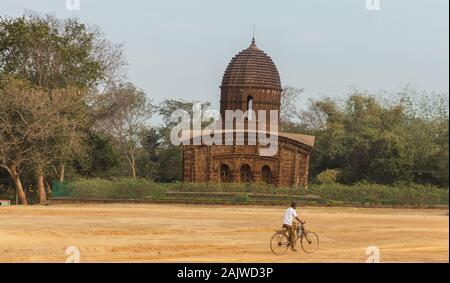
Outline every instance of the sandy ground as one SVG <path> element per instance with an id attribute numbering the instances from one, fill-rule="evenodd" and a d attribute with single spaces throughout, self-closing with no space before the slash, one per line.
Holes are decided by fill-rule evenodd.
<path id="1" fill-rule="evenodd" d="M 367 258 L 365 251 L 368 246 L 378 246 L 382 262 L 449 262 L 449 219 L 447 210 L 368 209 L 354 208 L 300 208 L 301 218 L 307 221 L 307 228 L 316 232 L 320 237 L 320 248 L 315 254 L 289 252 L 282 256 L 275 256 L 270 251 L 269 242 L 274 230 L 278 228 L 285 208 L 281 207 L 192 206 L 183 205 L 157 205 L 91 204 L 87 205 L 63 205 L 20 207 L 0 207 L 0 262 L 66 262 L 66 247 L 75 246 L 80 250 L 80 262 L 365 262 Z"/>

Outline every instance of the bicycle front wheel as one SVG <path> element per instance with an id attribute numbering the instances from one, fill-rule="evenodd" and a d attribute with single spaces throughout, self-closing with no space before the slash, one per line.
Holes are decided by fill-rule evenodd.
<path id="1" fill-rule="evenodd" d="M 272 251 L 275 255 L 281 255 L 287 252 L 288 249 L 290 245 L 290 242 L 288 236 L 284 233 L 275 233 L 272 237 L 270 242 L 270 246 Z"/>
<path id="2" fill-rule="evenodd" d="M 312 253 L 316 251 L 318 249 L 319 245 L 319 238 L 317 234 L 313 232 L 305 232 L 302 237 L 301 240 L 301 246 L 303 250 L 307 253 Z"/>

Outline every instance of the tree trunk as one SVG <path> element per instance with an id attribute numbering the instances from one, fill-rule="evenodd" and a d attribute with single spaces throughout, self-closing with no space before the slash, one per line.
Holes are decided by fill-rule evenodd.
<path id="1" fill-rule="evenodd" d="M 44 178 L 44 171 L 42 167 L 39 167 L 37 171 L 37 183 L 40 201 L 40 204 L 44 205 L 47 204 L 47 199 L 45 187 Z"/>
<path id="2" fill-rule="evenodd" d="M 24 205 L 28 205 L 28 203 L 20 178 L 15 168 L 14 167 L 10 169 L 10 176 L 12 179 L 15 185 L 18 195 L 20 204 Z"/>
<path id="3" fill-rule="evenodd" d="M 136 178 L 136 165 L 134 153 L 136 152 L 131 148 L 127 149 L 128 148 L 124 148 L 124 154 L 129 164 L 131 170 L 131 174 L 133 178 Z"/>
<path id="4" fill-rule="evenodd" d="M 45 183 L 45 186 L 47 190 L 47 193 L 51 193 L 52 191 L 51 190 L 51 186 L 49 182 L 48 183 L 47 179 L 44 179 Z"/>
<path id="5" fill-rule="evenodd" d="M 61 163 L 59 167 L 59 173 L 58 180 L 59 182 L 63 182 L 65 177 L 65 165 Z"/>
<path id="6" fill-rule="evenodd" d="M 132 177 L 135 178 L 136 178 L 136 166 L 134 156 L 132 156 L 131 159 Z"/>

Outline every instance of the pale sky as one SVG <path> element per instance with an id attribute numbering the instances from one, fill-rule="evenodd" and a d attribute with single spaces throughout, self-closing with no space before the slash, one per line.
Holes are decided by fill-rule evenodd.
<path id="1" fill-rule="evenodd" d="M 279 1 L 257 0 L 167 0 L 163 1 L 135 0 L 124 1 L 102 0 L 80 0 L 80 11 L 70 11 L 66 9 L 66 0 L 0 0 L 0 16 L 20 16 L 25 9 L 53 14 L 59 17 L 76 17 L 86 23 L 99 26 L 110 40 L 116 43 L 123 43 L 129 65 L 127 69 L 128 79 L 147 92 L 149 97 L 159 101 L 163 98 L 182 98 L 188 100 L 208 100 L 218 105 L 221 79 L 227 65 L 235 54 L 249 46 L 255 24 L 257 45 L 272 57 L 280 73 L 282 84 L 305 89 L 305 97 L 319 98 L 325 96 L 339 97 L 345 95 L 351 87 L 373 91 L 395 91 L 408 84 L 428 91 L 449 92 L 449 0 L 380 0 L 380 11 L 367 11 L 365 0 L 285 0 Z"/>

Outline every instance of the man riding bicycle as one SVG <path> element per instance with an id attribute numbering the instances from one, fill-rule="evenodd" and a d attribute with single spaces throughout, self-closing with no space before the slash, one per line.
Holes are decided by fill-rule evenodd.
<path id="1" fill-rule="evenodd" d="M 296 210 L 297 205 L 294 201 L 289 208 L 285 211 L 283 224 L 283 228 L 286 228 L 289 232 L 290 243 L 292 251 L 297 251 L 295 248 L 296 238 L 295 225 L 293 225 L 293 222 L 294 218 L 302 224 L 304 224 L 304 222 L 299 219 Z"/>

